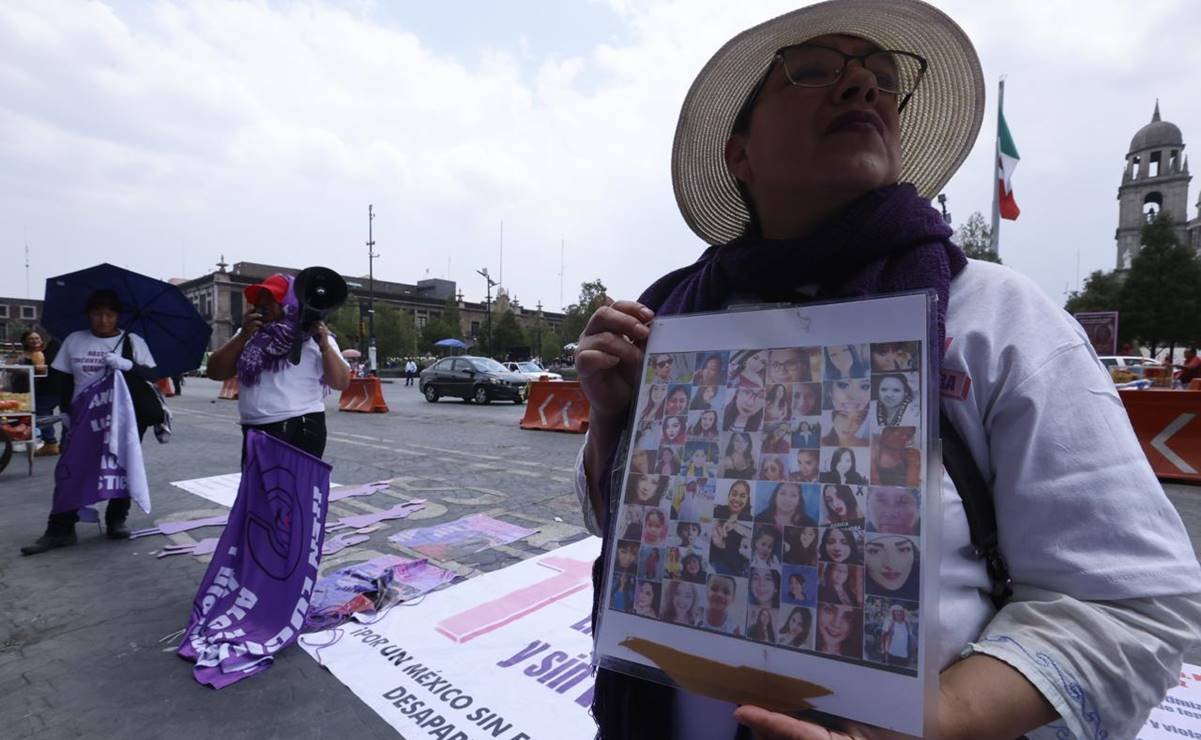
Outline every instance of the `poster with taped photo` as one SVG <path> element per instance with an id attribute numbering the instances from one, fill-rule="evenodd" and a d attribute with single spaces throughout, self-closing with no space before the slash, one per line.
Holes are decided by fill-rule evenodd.
<path id="1" fill-rule="evenodd" d="M 600 665 L 674 685 L 706 684 L 744 703 L 746 669 L 768 674 L 761 685 L 794 686 L 818 710 L 921 736 L 930 690 L 937 685 L 926 632 L 937 609 L 937 528 L 924 526 L 941 472 L 934 457 L 930 341 L 933 310 L 930 295 L 918 293 L 858 301 L 659 318 L 653 321 L 632 417 L 625 467 L 613 494 L 596 651 Z"/>

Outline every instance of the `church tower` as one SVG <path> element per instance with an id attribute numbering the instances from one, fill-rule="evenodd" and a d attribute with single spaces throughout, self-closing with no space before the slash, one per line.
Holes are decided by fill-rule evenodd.
<path id="1" fill-rule="evenodd" d="M 1127 269 L 1141 247 L 1140 232 L 1143 224 L 1154 217 L 1162 209 L 1167 209 L 1174 223 L 1180 244 L 1189 244 L 1187 202 L 1190 175 L 1187 160 L 1183 156 L 1184 145 L 1180 129 L 1175 125 L 1161 119 L 1157 100 L 1151 121 L 1137 132 L 1132 139 L 1118 195 L 1119 205 L 1119 223 L 1116 233 L 1118 269 Z"/>

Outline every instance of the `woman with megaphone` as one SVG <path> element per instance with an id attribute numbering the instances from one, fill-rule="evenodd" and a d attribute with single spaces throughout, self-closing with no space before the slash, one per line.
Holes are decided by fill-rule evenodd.
<path id="1" fill-rule="evenodd" d="M 313 315 L 312 301 L 297 295 L 297 287 L 306 281 L 283 274 L 276 274 L 244 290 L 247 303 L 254 309 L 247 313 L 240 331 L 211 355 L 208 364 L 208 377 L 224 381 L 236 376 L 239 383 L 238 407 L 244 435 L 249 428 L 259 429 L 318 458 L 323 455 L 326 439 L 324 398 L 331 390 L 343 390 L 349 385 L 350 371 L 333 336 L 319 314 Z M 244 465 L 246 455 L 244 442 L 242 459 Z"/>

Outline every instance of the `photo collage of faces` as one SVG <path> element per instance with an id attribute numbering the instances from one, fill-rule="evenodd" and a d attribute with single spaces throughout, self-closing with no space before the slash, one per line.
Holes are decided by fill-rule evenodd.
<path id="1" fill-rule="evenodd" d="M 916 675 L 919 604 L 921 441 L 920 341 L 651 355 L 640 388 L 629 471 L 616 520 L 616 544 L 608 607 L 640 616 Z"/>

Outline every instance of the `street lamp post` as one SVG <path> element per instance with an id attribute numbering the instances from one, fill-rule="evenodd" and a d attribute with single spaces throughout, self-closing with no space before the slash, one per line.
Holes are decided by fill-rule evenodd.
<path id="1" fill-rule="evenodd" d="M 368 367 L 371 372 L 377 370 L 377 349 L 376 336 L 374 330 L 374 292 L 373 269 L 373 260 L 379 256 L 374 250 L 375 243 L 373 239 L 373 205 L 369 204 L 368 212 L 369 218 L 369 238 L 367 242 L 369 261 L 369 291 L 368 324 L 369 339 L 368 344 Z"/>
<path id="2" fill-rule="evenodd" d="M 951 214 L 948 212 L 946 207 L 947 197 L 945 193 L 941 193 L 937 196 L 937 200 L 941 208 L 942 215 L 945 222 L 949 224 L 951 223 Z"/>
<path id="3" fill-rule="evenodd" d="M 536 345 L 532 354 L 534 358 L 541 360 L 543 313 L 543 309 L 540 299 L 536 307 L 538 312 L 537 317 Z"/>
<path id="4" fill-rule="evenodd" d="M 493 353 L 492 341 L 491 296 L 491 288 L 499 284 L 492 280 L 488 272 L 486 267 L 476 272 L 486 280 L 486 332 L 488 353 L 490 357 Z"/>

